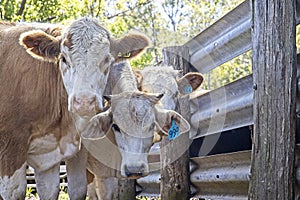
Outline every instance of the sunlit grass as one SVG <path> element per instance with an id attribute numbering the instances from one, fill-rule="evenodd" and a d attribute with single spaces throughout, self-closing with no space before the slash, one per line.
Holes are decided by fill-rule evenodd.
<path id="1" fill-rule="evenodd" d="M 160 198 L 156 197 L 151 197 L 139 196 L 141 197 L 136 197 L 136 200 L 160 200 Z"/>
<path id="2" fill-rule="evenodd" d="M 38 200 L 40 199 L 37 193 L 35 188 L 29 187 L 26 190 L 26 196 L 25 200 Z M 61 186 L 59 195 L 58 200 L 70 200 L 69 196 L 66 191 L 66 187 Z M 88 198 L 85 199 L 88 200 Z"/>
<path id="3" fill-rule="evenodd" d="M 29 187 L 26 190 L 26 196 L 25 200 L 40 200 L 40 199 L 37 193 L 35 188 Z M 66 187 L 62 187 L 61 186 L 59 195 L 58 200 L 70 200 L 68 193 L 67 192 L 66 193 L 67 189 Z M 152 197 L 138 196 L 140 197 L 136 197 L 136 200 L 160 200 L 160 198 L 156 197 Z M 88 200 L 88 197 L 85 199 Z"/>

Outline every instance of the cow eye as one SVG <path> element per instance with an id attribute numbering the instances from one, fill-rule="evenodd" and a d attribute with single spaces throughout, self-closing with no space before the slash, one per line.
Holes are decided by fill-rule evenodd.
<path id="1" fill-rule="evenodd" d="M 114 130 L 120 132 L 120 128 L 117 126 L 119 125 L 113 124 L 112 127 Z"/>
<path id="2" fill-rule="evenodd" d="M 65 74 L 68 70 L 70 67 L 67 62 L 65 57 L 64 57 L 62 54 L 60 58 L 61 62 L 62 63 L 64 64 L 60 64 L 60 68 L 63 74 Z"/>
<path id="3" fill-rule="evenodd" d="M 106 56 L 104 60 L 104 63 L 109 63 L 110 61 L 110 56 Z"/>
<path id="4" fill-rule="evenodd" d="M 99 67 L 102 68 L 104 66 L 109 66 L 109 65 L 111 62 L 111 57 L 107 55 L 106 57 L 105 55 L 105 58 L 101 60 L 100 64 L 99 62 Z"/>
<path id="5" fill-rule="evenodd" d="M 155 126 L 155 123 L 152 123 L 150 127 L 150 130 L 154 130 Z"/>
<path id="6" fill-rule="evenodd" d="M 61 58 L 62 62 L 66 64 L 66 58 L 63 56 L 61 56 Z"/>
<path id="7" fill-rule="evenodd" d="M 109 71 L 110 68 L 108 66 L 103 73 L 105 74 L 103 75 L 107 75 Z"/>

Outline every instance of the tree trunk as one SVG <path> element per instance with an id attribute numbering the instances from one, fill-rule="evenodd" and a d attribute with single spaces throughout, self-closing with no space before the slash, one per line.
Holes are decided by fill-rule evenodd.
<path id="1" fill-rule="evenodd" d="M 17 15 L 21 16 L 23 14 L 25 7 L 26 1 L 28 0 L 22 0 L 19 11 L 18 10 Z"/>
<path id="2" fill-rule="evenodd" d="M 161 187 L 160 192 L 162 200 L 182 200 L 189 199 L 190 195 L 189 178 L 189 147 L 190 143 L 189 134 L 183 134 L 170 142 L 167 137 L 164 137 L 161 143 Z M 189 55 L 187 47 L 182 46 L 180 47 L 170 47 L 163 49 L 164 64 L 173 66 L 174 69 L 180 69 L 187 73 L 189 63 L 188 61 Z M 188 122 L 190 118 L 189 97 L 190 96 L 186 95 L 179 98 L 179 107 L 176 109 Z"/>
<path id="3" fill-rule="evenodd" d="M 254 142 L 252 152 L 251 170 L 249 194 L 249 199 L 264 200 L 284 199 L 289 200 L 294 199 L 294 189 L 295 175 L 294 171 L 295 153 L 295 126 L 296 122 L 295 118 L 296 98 L 296 58 L 295 35 L 295 12 L 296 5 L 295 0 L 252 0 L 253 16 L 253 61 L 254 95 Z"/>

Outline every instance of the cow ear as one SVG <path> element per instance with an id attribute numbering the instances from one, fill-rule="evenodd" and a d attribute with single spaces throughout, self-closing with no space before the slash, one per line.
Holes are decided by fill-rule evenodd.
<path id="1" fill-rule="evenodd" d="M 174 126 L 174 123 L 179 129 L 179 134 L 187 133 L 190 129 L 190 124 L 178 113 L 174 111 L 170 110 L 163 109 L 159 108 L 155 108 L 155 110 L 156 122 L 160 130 L 164 135 L 168 135 L 169 130 Z"/>
<path id="2" fill-rule="evenodd" d="M 87 127 L 80 132 L 80 135 L 83 139 L 94 140 L 100 139 L 106 136 L 106 135 L 110 129 L 112 124 L 112 113 L 110 109 L 106 111 L 99 114 L 98 114 L 91 119 L 88 124 Z"/>
<path id="3" fill-rule="evenodd" d="M 177 82 L 180 94 L 187 94 L 192 92 L 198 89 L 202 83 L 204 79 L 202 74 L 197 72 L 192 72 L 188 73 L 179 79 Z"/>
<path id="4" fill-rule="evenodd" d="M 35 31 L 30 31 L 23 33 L 20 35 L 20 39 L 19 41 L 21 45 L 25 47 L 26 51 L 32 56 L 35 58 L 46 61 L 53 62 L 57 61 L 58 57 L 60 53 L 60 40 L 57 38 L 40 30 L 33 30 Z"/>
<path id="5" fill-rule="evenodd" d="M 124 60 L 125 59 L 129 59 L 138 55 L 150 45 L 150 41 L 149 38 L 142 34 L 136 33 L 131 33 L 119 39 L 111 39 L 111 53 L 114 57 L 116 61 Z"/>

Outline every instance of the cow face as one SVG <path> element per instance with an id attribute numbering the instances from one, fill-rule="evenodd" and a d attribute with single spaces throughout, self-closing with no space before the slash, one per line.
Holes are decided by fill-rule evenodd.
<path id="1" fill-rule="evenodd" d="M 103 109 L 103 102 L 102 97 L 106 84 L 109 70 L 112 63 L 124 59 L 130 58 L 141 52 L 144 48 L 148 46 L 149 42 L 145 36 L 137 34 L 130 34 L 120 39 L 112 39 L 109 32 L 102 27 L 97 20 L 89 18 L 83 18 L 73 22 L 63 30 L 63 34 L 57 37 L 40 30 L 36 30 L 23 33 L 20 37 L 20 43 L 26 48 L 28 53 L 34 57 L 45 61 L 58 62 L 65 88 L 68 95 L 68 110 L 82 117 L 86 117 L 94 115 Z"/>
<path id="2" fill-rule="evenodd" d="M 177 103 L 178 98 L 178 94 L 182 95 L 190 93 L 198 89 L 203 82 L 203 78 L 202 74 L 194 72 L 187 73 L 186 75 L 182 76 L 182 71 L 178 70 L 175 70 L 171 67 L 167 66 L 163 67 L 162 65 L 157 67 L 148 67 L 140 71 L 136 70 L 135 73 L 137 80 L 139 89 L 144 92 L 161 93 L 165 94 L 161 100 L 162 106 L 164 109 L 175 110 Z M 183 76 L 180 78 L 178 77 Z"/>
<path id="3" fill-rule="evenodd" d="M 121 167 L 121 175 L 125 177 L 134 179 L 146 176 L 149 172 L 149 167 L 147 157 L 150 149 L 153 144 L 154 135 L 161 132 L 167 135 L 173 121 L 175 121 L 178 126 L 181 133 L 186 133 L 190 128 L 189 124 L 181 115 L 176 112 L 159 108 L 157 104 L 163 95 L 161 94 L 154 94 L 137 91 L 138 92 L 125 92 L 115 95 L 108 96 L 111 104 L 110 113 L 109 115 L 108 112 L 98 114 L 96 122 L 97 124 L 110 121 L 112 124 L 111 128 L 114 133 L 116 142 L 122 156 Z M 101 131 L 89 127 L 84 130 L 88 134 L 81 135 L 86 139 L 95 139 L 104 136 L 105 131 Z"/>
<path id="4" fill-rule="evenodd" d="M 126 93 L 118 95 L 112 96 L 111 102 L 112 104 L 113 122 L 112 129 L 115 135 L 116 141 L 121 153 L 122 158 L 121 171 L 122 176 L 133 178 L 138 178 L 147 175 L 149 172 L 147 157 L 147 153 L 148 153 L 152 144 L 154 133 L 156 126 L 155 113 L 154 106 L 161 97 L 163 95 L 149 95 L 138 93 Z"/>
<path id="5" fill-rule="evenodd" d="M 147 67 L 142 70 L 138 70 L 134 71 L 138 84 L 139 89 L 142 91 L 155 93 L 159 92 L 164 94 L 160 101 L 161 103 L 160 108 L 171 110 L 175 110 L 178 103 L 178 95 L 183 95 L 188 94 L 195 91 L 199 88 L 203 81 L 203 77 L 201 73 L 191 72 L 186 74 L 182 77 L 182 71 L 178 70 L 174 70 L 171 66 L 158 66 L 156 67 Z M 159 142 L 162 138 L 163 133 L 158 133 L 160 134 L 155 134 L 154 142 Z"/>

